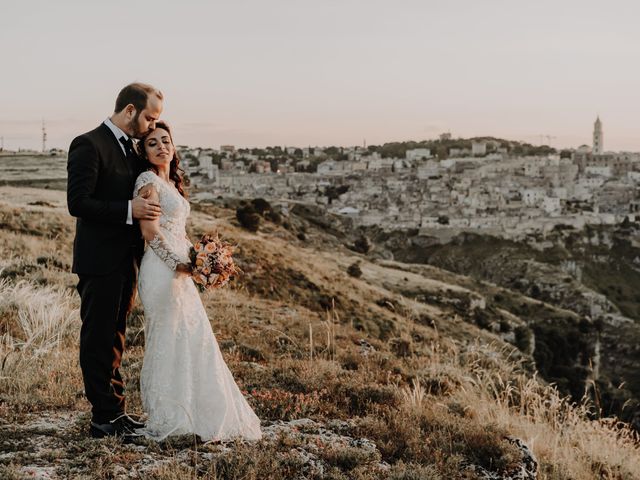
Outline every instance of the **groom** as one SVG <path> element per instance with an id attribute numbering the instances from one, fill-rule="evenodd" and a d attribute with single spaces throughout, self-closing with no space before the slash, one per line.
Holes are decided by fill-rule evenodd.
<path id="1" fill-rule="evenodd" d="M 154 128 L 162 112 L 163 97 L 160 91 L 149 85 L 135 82 L 123 88 L 117 97 L 114 114 L 93 130 L 75 138 L 69 147 L 68 164 L 67 204 L 70 214 L 77 218 L 72 271 L 80 277 L 77 287 L 81 300 L 80 362 L 86 395 L 92 406 L 91 435 L 97 438 L 114 435 L 129 435 L 145 425 L 130 417 L 125 410 L 124 384 L 119 369 L 125 345 L 126 320 L 134 301 L 137 271 L 143 248 L 143 241 L 137 220 L 159 218 L 161 205 L 142 197 L 132 198 L 135 180 L 143 168 L 132 144 L 132 138 L 139 138 Z"/>

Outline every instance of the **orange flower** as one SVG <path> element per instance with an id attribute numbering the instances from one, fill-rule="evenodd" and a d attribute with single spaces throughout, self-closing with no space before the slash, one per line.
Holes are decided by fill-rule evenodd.
<path id="1" fill-rule="evenodd" d="M 201 252 L 203 247 L 201 243 L 199 242 L 197 242 L 194 247 L 195 251 L 197 252 Z"/>
<path id="2" fill-rule="evenodd" d="M 196 266 L 201 266 L 205 265 L 207 261 L 207 257 L 206 253 L 202 252 L 198 253 L 197 253 L 195 262 Z"/>
<path id="3" fill-rule="evenodd" d="M 215 251 L 215 244 L 213 243 L 209 243 L 205 245 L 204 250 L 209 253 L 211 253 Z"/>

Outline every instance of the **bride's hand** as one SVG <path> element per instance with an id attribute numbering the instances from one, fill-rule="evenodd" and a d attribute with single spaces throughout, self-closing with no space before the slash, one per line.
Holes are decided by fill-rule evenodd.
<path id="1" fill-rule="evenodd" d="M 193 266 L 189 263 L 179 263 L 176 267 L 176 272 L 183 274 L 192 275 L 193 271 Z"/>

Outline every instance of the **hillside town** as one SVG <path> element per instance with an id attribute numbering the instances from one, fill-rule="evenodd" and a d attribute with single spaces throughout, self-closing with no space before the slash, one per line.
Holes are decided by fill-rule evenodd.
<path id="1" fill-rule="evenodd" d="M 404 157 L 383 155 L 364 146 L 336 149 L 290 147 L 269 152 L 237 149 L 227 144 L 218 150 L 180 147 L 183 163 L 193 187 L 195 200 L 232 197 L 263 198 L 286 209 L 295 203 L 323 205 L 328 212 L 351 218 L 354 226 L 377 225 L 385 229 L 417 229 L 426 231 L 472 229 L 508 237 L 518 237 L 535 232 L 546 232 L 560 224 L 579 228 L 587 224 L 611 224 L 634 219 L 640 208 L 640 153 L 604 151 L 602 122 L 598 118 L 594 124 L 593 146 L 582 145 L 575 150 L 532 155 L 524 154 L 495 139 L 474 139 L 469 148 L 448 147 L 443 156 L 441 148 L 437 155 L 428 148 L 406 149 Z M 442 134 L 439 139 L 445 143 L 451 139 L 451 134 Z"/>
<path id="2" fill-rule="evenodd" d="M 480 230 L 484 233 L 515 239 L 550 231 L 557 226 L 580 228 L 587 224 L 613 224 L 636 219 L 640 211 L 640 153 L 605 151 L 602 121 L 598 117 L 594 124 L 592 145 L 583 145 L 575 149 L 559 151 L 547 146 L 537 146 L 493 138 L 455 139 L 448 133 L 441 134 L 437 140 L 386 144 L 382 146 L 237 148 L 223 144 L 219 149 L 178 146 L 183 168 L 190 181 L 192 201 L 238 198 L 262 198 L 279 207 L 286 213 L 293 203 L 322 206 L 327 212 L 348 218 L 353 226 L 377 226 L 385 230 L 416 229 L 425 234 L 447 236 L 465 230 Z M 66 180 L 66 152 L 52 148 L 44 154 L 28 150 L 0 152 L 0 157 L 15 159 L 0 164 L 0 176 L 5 183 L 20 185 L 25 175 L 47 188 L 64 188 Z"/>

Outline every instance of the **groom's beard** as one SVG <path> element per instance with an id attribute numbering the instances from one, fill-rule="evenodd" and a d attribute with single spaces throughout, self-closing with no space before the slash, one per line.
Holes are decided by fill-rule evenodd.
<path id="1" fill-rule="evenodd" d="M 140 129 L 139 122 L 139 118 L 140 112 L 136 112 L 135 116 L 128 125 L 129 130 L 132 132 L 132 137 L 137 139 L 141 138 L 149 133 L 150 133 L 151 129 L 147 129 L 144 133 Z"/>

